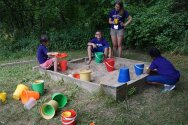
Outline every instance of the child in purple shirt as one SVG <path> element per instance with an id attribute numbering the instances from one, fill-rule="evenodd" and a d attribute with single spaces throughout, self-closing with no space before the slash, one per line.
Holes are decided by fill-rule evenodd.
<path id="1" fill-rule="evenodd" d="M 179 71 L 175 69 L 175 68 L 171 62 L 162 56 L 161 55 L 160 51 L 156 48 L 152 48 L 149 52 L 149 54 L 153 59 L 153 60 L 150 65 L 146 72 L 149 74 L 150 74 L 147 78 L 147 82 L 151 83 L 152 84 L 160 83 L 164 85 L 164 91 L 170 91 L 174 89 L 175 88 L 175 84 L 179 81 L 180 75 Z M 151 73 L 154 71 L 156 71 L 156 73 L 155 75 L 151 75 Z"/>
<path id="2" fill-rule="evenodd" d="M 91 39 L 88 43 L 87 46 L 88 44 L 87 52 L 88 50 L 88 56 L 89 60 L 87 64 L 90 64 L 91 62 L 91 58 L 92 52 L 103 52 L 104 54 L 105 59 L 107 57 L 109 57 L 110 59 L 111 55 L 111 48 L 107 41 L 102 37 L 102 32 L 99 30 L 97 30 L 95 34 L 95 38 Z"/>
<path id="3" fill-rule="evenodd" d="M 48 37 L 45 35 L 41 35 L 40 40 L 40 45 L 38 46 L 37 53 L 37 59 L 39 63 L 41 68 L 45 69 L 49 69 L 53 66 L 54 66 L 54 70 L 56 73 L 57 69 L 57 59 L 56 57 L 52 58 L 49 58 L 48 55 L 49 55 L 47 47 L 48 41 Z"/>

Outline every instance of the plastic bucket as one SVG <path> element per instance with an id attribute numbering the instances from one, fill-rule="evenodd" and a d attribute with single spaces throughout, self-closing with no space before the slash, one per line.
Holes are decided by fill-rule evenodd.
<path id="1" fill-rule="evenodd" d="M 54 93 L 52 96 L 52 100 L 55 100 L 58 104 L 58 108 L 63 108 L 67 103 L 67 97 L 61 93 Z"/>
<path id="2" fill-rule="evenodd" d="M 57 58 L 64 58 L 68 56 L 68 54 L 66 53 L 59 53 L 55 55 Z"/>
<path id="3" fill-rule="evenodd" d="M 91 81 L 91 70 L 82 70 L 80 73 L 80 79 L 86 81 Z"/>
<path id="4" fill-rule="evenodd" d="M 28 102 L 24 104 L 24 108 L 29 110 L 34 107 L 37 103 L 36 99 L 32 98 L 31 98 L 27 101 Z"/>
<path id="5" fill-rule="evenodd" d="M 32 82 L 31 88 L 32 86 L 32 90 L 40 93 L 40 95 L 43 95 L 44 93 L 44 80 L 35 80 L 33 84 Z"/>
<path id="6" fill-rule="evenodd" d="M 76 73 L 72 75 L 74 76 L 72 77 L 79 79 L 80 79 L 80 74 Z"/>
<path id="7" fill-rule="evenodd" d="M 59 61 L 59 62 L 61 70 L 62 71 L 66 71 L 67 69 L 67 60 L 63 60 Z"/>
<path id="8" fill-rule="evenodd" d="M 39 92 L 32 91 L 26 90 L 24 90 L 21 95 L 21 100 L 23 104 L 27 103 L 30 98 L 33 98 L 37 100 L 41 97 L 40 96 Z"/>
<path id="9" fill-rule="evenodd" d="M 41 106 L 39 111 L 41 115 L 44 119 L 49 119 L 53 118 L 58 107 L 58 103 L 54 100 L 50 100 L 48 103 L 45 103 Z"/>
<path id="10" fill-rule="evenodd" d="M 104 61 L 108 72 L 114 71 L 114 68 L 115 62 L 114 58 L 107 58 L 109 59 L 105 59 L 105 61 Z"/>
<path id="11" fill-rule="evenodd" d="M 61 117 L 62 125 L 76 125 L 76 118 L 77 114 L 76 116 L 76 111 L 72 109 L 71 110 L 67 110 L 63 112 L 62 111 Z"/>
<path id="12" fill-rule="evenodd" d="M 104 56 L 105 55 L 101 52 L 96 52 L 95 55 L 95 59 L 96 63 L 99 63 L 103 62 Z"/>
<path id="13" fill-rule="evenodd" d="M 119 71 L 119 73 L 118 82 L 123 83 L 130 81 L 130 76 L 129 69 L 126 67 L 121 67 Z"/>
<path id="14" fill-rule="evenodd" d="M 13 98 L 17 100 L 19 100 L 21 95 L 24 89 L 25 90 L 29 90 L 29 88 L 23 84 L 18 84 L 16 89 L 14 93 L 13 94 Z"/>
<path id="15" fill-rule="evenodd" d="M 142 74 L 143 74 L 144 66 L 144 64 L 136 64 L 134 65 L 135 73 L 137 76 L 138 76 Z"/>
<path id="16" fill-rule="evenodd" d="M 6 96 L 8 95 L 4 92 L 1 92 L 0 95 L 0 100 L 3 102 L 7 101 L 6 100 Z"/>

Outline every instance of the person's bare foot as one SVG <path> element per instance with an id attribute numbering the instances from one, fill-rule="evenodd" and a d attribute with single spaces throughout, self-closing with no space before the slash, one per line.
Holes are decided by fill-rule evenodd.
<path id="1" fill-rule="evenodd" d="M 88 66 L 91 62 L 91 60 L 88 60 L 87 63 Z"/>

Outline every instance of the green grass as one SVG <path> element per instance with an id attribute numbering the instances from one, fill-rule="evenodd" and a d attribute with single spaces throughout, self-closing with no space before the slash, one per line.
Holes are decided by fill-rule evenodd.
<path id="1" fill-rule="evenodd" d="M 96 123 L 96 125 L 161 125 L 188 125 L 188 97 L 187 99 L 188 91 L 188 83 L 187 85 L 188 77 L 187 78 L 188 70 L 188 56 L 173 55 L 166 53 L 165 56 L 166 57 L 173 62 L 176 67 L 181 71 L 181 79 L 177 86 L 176 90 L 168 93 L 161 93 L 161 87 L 150 86 L 146 86 L 140 94 L 133 95 L 126 100 L 122 101 L 115 102 L 111 97 L 105 96 L 103 92 L 93 95 L 71 83 L 55 82 L 46 76 L 42 76 L 37 72 L 32 70 L 33 65 L 34 67 L 38 63 L 12 66 L 8 67 L 1 67 L 0 74 L 0 91 L 5 91 L 8 95 L 6 103 L 0 106 L 0 125 L 21 125 L 50 125 L 61 124 L 60 120 L 62 111 L 68 109 L 75 109 L 77 112 L 77 119 L 78 125 L 83 124 L 87 125 L 92 121 Z M 37 79 L 45 79 L 45 87 L 47 91 L 38 101 L 37 105 L 32 109 L 28 111 L 24 109 L 23 104 L 19 101 L 12 99 L 12 95 L 15 89 L 17 84 L 21 83 L 25 84 L 30 87 L 32 82 Z M 38 111 L 40 107 L 43 103 L 47 102 L 51 99 L 51 95 L 56 92 L 61 92 L 65 94 L 68 98 L 68 104 L 62 109 L 57 111 L 55 117 L 50 120 L 46 120 L 41 117 Z M 145 61 L 150 61 L 149 57 L 143 53 L 138 52 L 134 51 L 130 51 L 124 56 L 131 59 L 135 59 Z M 87 55 L 85 51 L 73 51 L 67 52 L 69 55 L 69 59 L 77 58 L 82 57 Z M 23 60 L 31 59 L 35 59 L 34 55 L 26 57 L 20 57 L 19 59 L 11 58 L 1 61 L 1 63 Z"/>

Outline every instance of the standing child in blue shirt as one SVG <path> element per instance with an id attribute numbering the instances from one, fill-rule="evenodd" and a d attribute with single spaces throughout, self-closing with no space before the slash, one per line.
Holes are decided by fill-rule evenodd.
<path id="1" fill-rule="evenodd" d="M 40 40 L 40 45 L 38 46 L 37 53 L 37 58 L 41 68 L 46 69 L 50 69 L 53 65 L 54 67 L 54 71 L 57 72 L 57 59 L 56 57 L 52 58 L 50 58 L 48 57 L 49 53 L 48 52 L 47 45 L 49 41 L 48 42 L 48 37 L 45 35 L 41 35 Z"/>
<path id="2" fill-rule="evenodd" d="M 164 85 L 164 91 L 170 91 L 174 89 L 175 88 L 175 84 L 179 81 L 180 75 L 179 71 L 175 69 L 175 68 L 171 62 L 162 56 L 161 55 L 160 51 L 156 48 L 152 48 L 149 52 L 149 54 L 152 58 L 153 60 L 150 65 L 146 72 L 149 74 L 151 74 L 154 70 L 158 73 L 155 75 L 149 75 L 147 78 L 147 82 L 153 84 L 160 83 Z"/>
<path id="3" fill-rule="evenodd" d="M 111 48 L 109 44 L 102 36 L 102 32 L 99 30 L 97 30 L 95 34 L 95 38 L 91 39 L 88 43 L 87 46 L 88 44 L 87 52 L 88 50 L 88 57 L 89 59 L 88 64 L 92 63 L 91 62 L 91 58 L 92 52 L 103 52 L 106 59 L 108 56 L 110 59 L 111 55 Z"/>

